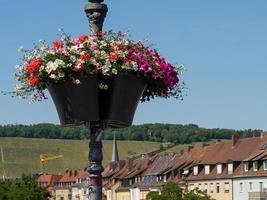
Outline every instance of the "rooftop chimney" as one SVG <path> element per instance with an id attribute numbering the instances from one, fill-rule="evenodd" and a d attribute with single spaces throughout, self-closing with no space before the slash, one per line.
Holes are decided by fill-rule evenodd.
<path id="1" fill-rule="evenodd" d="M 180 151 L 180 155 L 183 155 L 184 154 L 184 150 L 182 148 Z"/>
<path id="2" fill-rule="evenodd" d="M 233 149 L 236 143 L 237 143 L 240 138 L 240 136 L 238 135 L 232 135 L 232 147 Z"/>

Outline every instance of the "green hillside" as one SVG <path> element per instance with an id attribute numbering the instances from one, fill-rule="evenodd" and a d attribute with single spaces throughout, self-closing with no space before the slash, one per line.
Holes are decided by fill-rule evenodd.
<path id="1" fill-rule="evenodd" d="M 51 161 L 47 161 L 45 165 L 45 173 L 63 173 L 67 169 L 81 169 L 87 166 L 88 162 L 88 141 L 84 140 L 69 140 L 47 139 L 14 138 L 0 138 L 0 149 L 2 146 L 3 154 L 2 158 L 0 150 L 0 176 L 9 176 L 14 177 L 19 176 L 23 173 L 29 174 L 30 173 L 35 173 L 39 171 L 39 154 L 54 154 L 56 155 L 61 154 L 65 157 L 61 159 Z M 143 154 L 160 148 L 160 143 L 150 142 L 126 141 L 118 141 L 118 146 L 120 159 L 124 159 L 135 154 Z M 104 141 L 103 149 L 104 163 L 110 162 L 112 151 L 112 141 Z"/>

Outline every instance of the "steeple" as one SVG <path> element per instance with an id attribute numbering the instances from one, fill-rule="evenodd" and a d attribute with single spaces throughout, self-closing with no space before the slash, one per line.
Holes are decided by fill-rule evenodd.
<path id="1" fill-rule="evenodd" d="M 112 158 L 111 162 L 115 162 L 119 161 L 119 157 L 117 143 L 116 138 L 114 133 L 113 147 Z"/>

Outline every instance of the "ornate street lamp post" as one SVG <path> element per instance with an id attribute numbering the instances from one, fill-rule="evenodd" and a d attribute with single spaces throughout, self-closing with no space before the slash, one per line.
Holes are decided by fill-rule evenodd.
<path id="1" fill-rule="evenodd" d="M 85 7 L 85 11 L 89 21 L 90 28 L 92 33 L 96 33 L 102 31 L 104 20 L 108 11 L 108 9 L 107 5 L 102 3 L 105 0 L 88 0 L 92 3 L 88 3 Z"/>
<path id="2" fill-rule="evenodd" d="M 103 154 L 102 151 L 102 138 L 105 125 L 100 122 L 98 123 L 92 124 L 91 123 L 89 127 L 90 131 L 89 155 L 89 165 L 88 169 L 90 181 L 89 182 L 89 200 L 102 200 L 102 177 L 101 173 L 102 173 L 104 169 L 102 165 Z M 89 21 L 90 29 L 92 34 L 102 31 L 103 24 L 108 10 L 107 5 L 102 3 L 105 0 L 91 0 L 85 7 L 85 11 Z"/>

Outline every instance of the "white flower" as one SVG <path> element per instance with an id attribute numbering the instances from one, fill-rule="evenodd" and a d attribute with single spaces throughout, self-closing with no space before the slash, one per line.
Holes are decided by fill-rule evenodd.
<path id="1" fill-rule="evenodd" d="M 78 46 L 79 49 L 84 48 L 84 43 L 83 43 Z"/>
<path id="2" fill-rule="evenodd" d="M 76 84 L 81 84 L 81 81 L 77 79 L 73 82 Z"/>
<path id="3" fill-rule="evenodd" d="M 43 65 L 39 68 L 39 72 L 43 71 L 45 68 Z"/>
<path id="4" fill-rule="evenodd" d="M 138 69 L 138 64 L 134 61 L 131 62 L 131 63 L 133 67 L 133 68 L 136 72 Z"/>
<path id="5" fill-rule="evenodd" d="M 49 74 L 53 71 L 55 71 L 58 67 L 59 66 L 54 63 L 55 62 L 49 61 L 46 66 L 46 69 L 45 69 L 48 74 Z"/>
<path id="6" fill-rule="evenodd" d="M 100 83 L 99 86 L 100 89 L 102 90 L 106 90 L 110 87 L 106 84 Z"/>
<path id="7" fill-rule="evenodd" d="M 61 78 L 65 77 L 65 74 L 64 73 L 60 73 L 57 75 Z"/>
<path id="8" fill-rule="evenodd" d="M 76 53 L 78 50 L 78 46 L 74 45 L 75 46 L 71 46 L 70 51 Z"/>
<path id="9" fill-rule="evenodd" d="M 64 65 L 65 64 L 64 61 L 60 60 L 61 59 L 56 59 L 54 62 L 55 65 L 57 65 L 57 67 L 61 65 Z"/>
<path id="10" fill-rule="evenodd" d="M 56 79 L 56 75 L 55 74 L 51 74 L 49 77 L 53 79 Z"/>
<path id="11" fill-rule="evenodd" d="M 97 62 L 95 58 L 93 58 L 90 60 L 93 65 L 97 65 Z"/>
<path id="12" fill-rule="evenodd" d="M 118 72 L 116 69 L 112 69 L 112 73 L 116 75 Z"/>
<path id="13" fill-rule="evenodd" d="M 56 71 L 59 66 L 65 66 L 65 62 L 59 59 L 56 59 L 54 62 L 50 61 L 48 62 L 45 69 L 48 74 L 49 74 L 53 71 Z"/>

